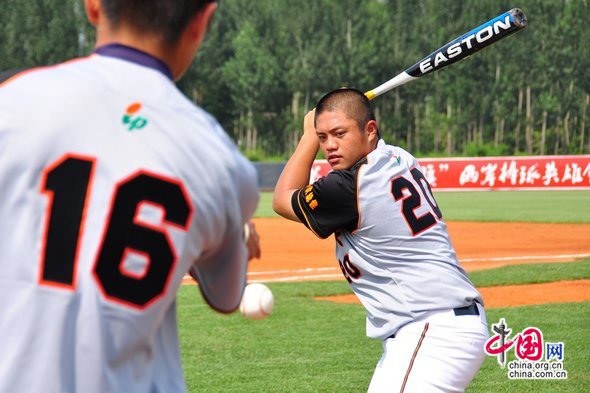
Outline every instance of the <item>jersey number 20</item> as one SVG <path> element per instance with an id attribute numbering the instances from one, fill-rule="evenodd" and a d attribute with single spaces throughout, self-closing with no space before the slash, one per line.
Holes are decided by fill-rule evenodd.
<path id="1" fill-rule="evenodd" d="M 413 168 L 410 172 L 414 181 L 418 185 L 419 191 L 411 180 L 404 177 L 398 177 L 392 180 L 391 191 L 396 202 L 402 200 L 402 213 L 414 237 L 429 228 L 436 223 L 436 219 L 433 213 L 440 219 L 442 219 L 442 214 L 434 198 L 430 185 L 420 170 Z M 415 210 L 421 206 L 424 199 L 425 199 L 433 212 L 429 211 L 419 217 L 415 215 Z M 407 195 L 403 192 L 407 189 Z"/>
<path id="2" fill-rule="evenodd" d="M 94 279 L 107 299 L 137 308 L 144 308 L 160 297 L 165 290 L 176 261 L 176 254 L 167 234 L 164 223 L 186 231 L 192 209 L 181 184 L 177 181 L 143 171 L 139 171 L 117 184 L 113 197 L 107 223 L 93 269 Z M 79 244 L 85 223 L 84 219 L 95 162 L 92 158 L 66 155 L 45 171 L 42 192 L 48 196 L 50 202 L 45 232 L 45 240 L 41 260 L 41 284 L 75 288 Z M 155 206 L 163 211 L 163 223 L 159 226 L 140 222 L 137 216 L 140 206 L 145 203 Z M 144 256 L 149 262 L 142 275 L 128 273 L 122 265 L 126 255 L 131 252 Z"/>

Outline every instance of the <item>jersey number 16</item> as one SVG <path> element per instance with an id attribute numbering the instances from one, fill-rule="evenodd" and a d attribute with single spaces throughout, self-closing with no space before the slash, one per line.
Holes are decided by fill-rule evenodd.
<path id="1" fill-rule="evenodd" d="M 139 171 L 116 184 L 106 225 L 92 271 L 95 281 L 107 300 L 135 308 L 144 309 L 154 302 L 165 292 L 176 263 L 177 255 L 167 231 L 168 227 L 173 226 L 183 231 L 187 230 L 192 212 L 192 208 L 183 186 L 179 181 L 143 171 Z M 41 261 L 40 284 L 46 286 L 57 286 L 73 290 L 76 286 L 77 260 L 84 226 L 98 224 L 85 223 L 85 215 L 96 159 L 71 155 L 66 155 L 45 170 L 42 193 L 48 196 L 50 202 L 47 215 Z M 163 211 L 162 222 L 158 225 L 141 222 L 137 215 L 143 203 L 151 205 Z M 122 264 L 129 252 L 141 255 L 149 262 L 141 274 L 128 272 Z"/>

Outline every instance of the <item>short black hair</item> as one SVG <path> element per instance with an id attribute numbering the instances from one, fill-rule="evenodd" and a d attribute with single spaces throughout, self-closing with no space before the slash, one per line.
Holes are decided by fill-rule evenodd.
<path id="1" fill-rule="evenodd" d="M 126 24 L 139 33 L 150 34 L 162 39 L 166 43 L 171 44 L 177 42 L 181 34 L 188 25 L 190 21 L 205 5 L 215 0 L 100 0 L 104 12 L 111 25 L 114 29 L 118 28 L 121 24 Z"/>
<path id="2" fill-rule="evenodd" d="M 369 100 L 362 91 L 352 88 L 339 88 L 328 93 L 319 100 L 316 106 L 314 124 L 320 114 L 326 111 L 332 112 L 335 111 L 341 111 L 349 117 L 357 122 L 360 130 L 363 130 L 369 121 L 376 120 L 374 112 Z"/>

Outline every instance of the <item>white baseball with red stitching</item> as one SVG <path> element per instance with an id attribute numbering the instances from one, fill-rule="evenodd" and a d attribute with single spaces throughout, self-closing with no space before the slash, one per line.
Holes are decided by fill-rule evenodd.
<path id="1" fill-rule="evenodd" d="M 250 319 L 256 320 L 265 318 L 272 312 L 274 304 L 274 297 L 271 290 L 266 285 L 259 283 L 254 283 L 246 286 L 239 308 L 242 315 Z"/>

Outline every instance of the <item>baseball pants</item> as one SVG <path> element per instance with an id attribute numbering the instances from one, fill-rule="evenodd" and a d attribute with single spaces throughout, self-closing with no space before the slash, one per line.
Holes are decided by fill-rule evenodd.
<path id="1" fill-rule="evenodd" d="M 418 393 L 443 392 L 464 392 L 480 368 L 485 359 L 484 344 L 489 337 L 484 308 L 475 302 L 472 306 L 454 310 L 431 312 L 424 317 L 400 328 L 393 338 L 389 338 L 383 341 L 383 354 L 377 365 L 368 390 L 369 393 L 393 392 Z"/>

